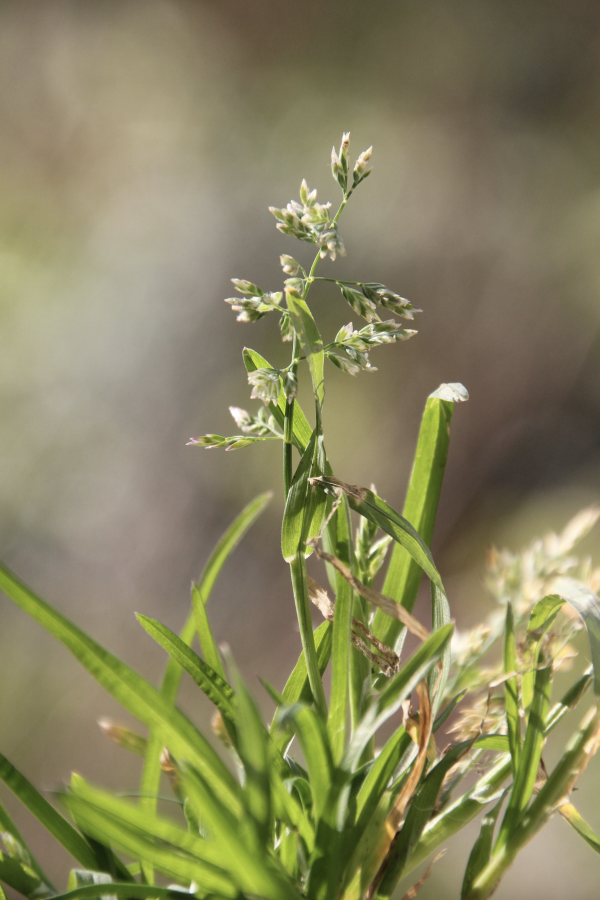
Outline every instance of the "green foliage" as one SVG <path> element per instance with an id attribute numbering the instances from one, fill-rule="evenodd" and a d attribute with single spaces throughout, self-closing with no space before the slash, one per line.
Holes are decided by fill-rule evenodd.
<path id="1" fill-rule="evenodd" d="M 315 274 L 319 260 L 345 254 L 337 223 L 350 197 L 371 171 L 371 148 L 360 154 L 351 172 L 349 134 L 344 134 L 340 149 L 332 152 L 332 173 L 343 194 L 335 216 L 302 181 L 299 200 L 272 210 L 279 230 L 317 248 L 310 268 L 285 253 L 280 259 L 285 279 L 282 290 L 264 291 L 248 280 L 232 279 L 240 296 L 226 300 L 245 324 L 276 312 L 283 341 L 292 344 L 289 364 L 274 367 L 256 351 L 244 349 L 244 362 L 258 411 L 231 408 L 238 436 L 203 435 L 189 443 L 236 450 L 267 439 L 282 441 L 284 494 L 281 551 L 289 566 L 303 650 L 282 691 L 263 683 L 277 709 L 268 728 L 227 650 L 218 651 L 206 606 L 221 567 L 271 497 L 262 494 L 242 511 L 213 551 L 198 583 L 193 585 L 189 615 L 179 635 L 145 615 L 137 615 L 141 626 L 168 654 L 160 690 L 104 649 L 0 565 L 0 588 L 10 599 L 67 647 L 87 671 L 150 732 L 147 737 L 116 723 L 102 723 L 103 732 L 124 749 L 144 757 L 139 801 L 123 799 L 75 777 L 58 798 L 73 825 L 0 754 L 0 778 L 76 862 L 63 895 L 50 882 L 0 804 L 0 882 L 28 898 L 175 898 L 185 891 L 198 897 L 277 900 L 370 900 L 391 897 L 398 883 L 479 813 L 485 814 L 462 881 L 462 900 L 482 900 L 490 895 L 517 854 L 556 811 L 593 850 L 600 851 L 600 839 L 571 803 L 569 795 L 600 741 L 600 714 L 594 704 L 550 774 L 542 758 L 549 734 L 593 687 L 600 692 L 600 574 L 577 562 L 572 549 L 600 516 L 600 510 L 583 511 L 562 533 L 534 543 L 521 554 L 493 551 L 487 581 L 498 607 L 485 623 L 465 634 L 455 631 L 443 582 L 430 548 L 449 446 L 449 428 L 455 404 L 469 398 L 462 384 L 443 384 L 427 398 L 402 516 L 372 490 L 336 478 L 326 452 L 324 425 L 326 360 L 350 376 L 373 368 L 368 355 L 379 346 L 406 340 L 417 333 L 393 319 L 380 319 L 382 310 L 412 321 L 418 309 L 381 283 L 326 279 Z M 319 281 L 335 281 L 352 310 L 368 323 L 356 331 L 350 322 L 325 344 L 307 298 Z M 554 673 L 572 653 L 569 642 L 582 623 L 564 612 L 574 608 L 588 630 L 593 666 L 550 708 Z M 184 671 L 216 707 L 212 727 L 224 746 L 220 754 L 175 704 Z M 315 399 L 314 429 L 296 400 L 300 367 L 305 363 Z M 431 582 L 431 622 L 425 625 L 411 614 L 423 575 Z M 161 771 L 169 777 L 177 815 L 162 815 L 157 804 Z M 324 559 L 334 599 L 306 572 L 306 557 Z M 434 736 L 447 728 L 458 740 L 440 752 Z M 379 752 L 380 728 L 392 718 L 395 727 Z M 402 652 L 407 629 L 419 640 L 412 654 Z M 381 592 L 373 586 L 392 546 Z M 331 663 L 331 687 L 328 700 L 322 678 Z M 313 604 L 326 619 L 313 631 Z M 168 887 L 154 884 L 157 877 L 175 882 Z M 191 648 L 197 635 L 200 653 Z"/>

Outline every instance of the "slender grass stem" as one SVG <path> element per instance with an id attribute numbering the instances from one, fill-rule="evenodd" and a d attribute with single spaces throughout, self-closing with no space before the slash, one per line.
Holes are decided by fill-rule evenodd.
<path id="1" fill-rule="evenodd" d="M 353 281 L 349 281 L 344 279 L 338 279 L 321 276 L 314 276 L 311 281 L 320 281 L 333 283 L 337 284 L 352 285 L 360 285 L 364 282 Z"/>
<path id="2" fill-rule="evenodd" d="M 303 551 L 302 551 L 290 562 L 290 570 L 302 645 L 305 657 L 309 682 L 317 710 L 325 720 L 327 713 L 327 706 L 318 664 L 311 619 L 306 568 Z"/>
<path id="3" fill-rule="evenodd" d="M 302 551 L 290 564 L 291 577 L 302 644 L 306 661 L 308 677 L 316 708 L 323 717 L 327 718 L 327 706 L 317 659 L 311 620 L 305 561 Z M 284 493 L 287 498 L 292 479 L 292 449 L 294 401 L 287 404 L 284 423 L 283 471 Z M 306 279 L 302 296 L 305 301 L 310 290 L 316 269 L 321 256 L 319 250 L 314 259 Z M 298 334 L 294 329 L 291 364 L 295 373 L 298 363 Z M 321 407 L 318 396 L 315 395 L 316 426 L 318 434 L 322 434 Z M 349 194 L 345 196 L 333 220 L 336 223 L 346 204 Z"/>
<path id="4" fill-rule="evenodd" d="M 293 399 L 287 404 L 285 413 L 284 426 L 283 463 L 283 475 L 284 501 L 287 497 L 292 479 L 293 460 L 292 458 L 293 436 L 293 423 L 295 400 Z M 295 375 L 296 372 L 298 360 L 297 358 L 298 340 L 296 331 L 294 329 L 292 352 L 292 359 L 291 368 Z"/>

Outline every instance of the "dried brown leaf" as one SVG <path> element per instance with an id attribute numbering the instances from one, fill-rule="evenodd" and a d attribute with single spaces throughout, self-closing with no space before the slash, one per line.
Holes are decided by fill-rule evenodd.
<path id="1" fill-rule="evenodd" d="M 315 547 L 315 553 L 321 559 L 331 564 L 345 579 L 357 593 L 373 605 L 382 609 L 385 613 L 403 624 L 407 630 L 422 641 L 426 641 L 430 636 L 430 632 L 413 616 L 402 606 L 390 598 L 368 587 L 358 580 L 344 563 L 336 557 Z"/>

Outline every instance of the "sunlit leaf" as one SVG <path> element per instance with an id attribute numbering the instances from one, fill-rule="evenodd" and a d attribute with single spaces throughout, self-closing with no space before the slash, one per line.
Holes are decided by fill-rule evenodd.
<path id="1" fill-rule="evenodd" d="M 143 678 L 90 638 L 63 616 L 25 587 L 16 577 L 0 564 L 0 587 L 11 600 L 64 644 L 99 683 L 134 716 L 152 729 L 157 729 L 175 754 L 192 762 L 212 780 L 216 790 L 225 802 L 232 803 L 234 781 L 233 777 L 212 747 L 183 714 L 166 702 L 159 692 Z"/>
<path id="2" fill-rule="evenodd" d="M 98 860 L 89 844 L 73 827 L 29 782 L 4 756 L 0 753 L 0 778 L 3 782 L 64 848 L 69 853 L 86 868 L 93 869 L 98 869 Z"/>
<path id="3" fill-rule="evenodd" d="M 516 674 L 511 675 L 504 683 L 505 695 L 506 717 L 510 750 L 513 763 L 513 777 L 516 777 L 521 749 L 520 703 L 519 690 Z M 507 606 L 504 645 L 504 672 L 506 676 L 517 672 L 516 642 L 515 638 L 512 605 L 508 601 Z"/>
<path id="4" fill-rule="evenodd" d="M 581 616 L 586 626 L 589 638 L 591 655 L 594 672 L 594 691 L 595 695 L 600 695 L 600 600 L 586 585 L 574 579 L 564 577 L 554 581 L 553 590 L 571 604 Z"/>
<path id="5" fill-rule="evenodd" d="M 467 896 L 472 886 L 474 881 L 489 862 L 492 850 L 495 825 L 503 802 L 502 796 L 494 807 L 484 816 L 479 835 L 471 851 L 465 872 L 461 893 L 461 898 Z"/>
<path id="6" fill-rule="evenodd" d="M 450 424 L 455 403 L 433 396 L 428 397 L 421 424 L 413 465 L 403 510 L 403 517 L 410 522 L 426 544 L 430 547 L 437 512 L 448 452 Z M 383 593 L 399 602 L 409 611 L 413 609 L 422 575 L 422 568 L 401 544 L 395 544 L 383 588 Z M 375 634 L 389 646 L 394 646 L 402 630 L 401 625 L 386 618 L 382 613 L 377 612 L 373 628 Z"/>
<path id="7" fill-rule="evenodd" d="M 225 717 L 233 723 L 235 716 L 235 712 L 233 704 L 234 693 L 228 683 L 177 636 L 165 626 L 156 620 L 136 613 L 139 622 L 149 635 L 167 651 L 192 678 Z"/>

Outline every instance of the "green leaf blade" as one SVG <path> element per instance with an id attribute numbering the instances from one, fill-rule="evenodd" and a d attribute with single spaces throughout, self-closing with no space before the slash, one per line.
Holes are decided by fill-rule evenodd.
<path id="1" fill-rule="evenodd" d="M 225 717 L 233 723 L 235 716 L 233 701 L 235 695 L 228 683 L 212 668 L 206 663 L 173 632 L 156 620 L 140 614 L 136 614 L 137 619 L 145 630 L 192 678 Z"/>
<path id="2" fill-rule="evenodd" d="M 498 791 L 511 773 L 511 760 L 508 752 L 505 757 L 500 759 L 474 786 L 461 797 L 449 805 L 427 825 L 403 872 L 405 876 L 426 860 L 428 856 L 476 817 L 489 803 L 498 798 Z"/>
<path id="3" fill-rule="evenodd" d="M 505 701 L 507 728 L 511 755 L 513 766 L 513 777 L 515 777 L 518 769 L 521 749 L 520 702 L 518 681 L 515 673 L 512 677 L 507 678 L 505 682 Z M 517 671 L 516 641 L 515 637 L 512 605 L 508 601 L 507 606 L 503 656 L 505 677 Z"/>
<path id="4" fill-rule="evenodd" d="M 292 706 L 298 702 L 309 704 L 313 699 L 309 681 L 305 655 L 303 650 L 282 692 L 282 698 L 286 706 Z M 332 623 L 327 621 L 318 627 L 314 633 L 314 639 L 319 675 L 322 677 L 331 656 L 332 640 Z M 275 716 L 270 727 L 270 733 L 278 750 L 283 753 L 290 740 L 287 730 L 280 729 L 277 716 Z"/>
<path id="5" fill-rule="evenodd" d="M 55 896 L 54 900 L 95 900 L 108 894 L 119 898 L 136 898 L 136 900 L 150 900 L 155 897 L 159 900 L 181 900 L 181 890 L 142 884 L 130 883 L 121 883 L 111 882 L 109 893 L 106 886 L 101 884 L 85 885 Z"/>
<path id="6" fill-rule="evenodd" d="M 204 603 L 207 603 L 215 583 L 224 564 L 251 526 L 267 507 L 273 497 L 272 492 L 268 491 L 259 495 L 249 503 L 245 507 L 226 530 L 212 552 L 203 570 L 197 585 Z"/>
<path id="7" fill-rule="evenodd" d="M 581 616 L 585 624 L 588 634 L 594 674 L 594 693 L 600 696 L 600 600 L 586 585 L 574 579 L 563 577 L 554 582 L 553 589 L 573 606 Z"/>
<path id="8" fill-rule="evenodd" d="M 192 610 L 180 634 L 180 640 L 190 648 L 197 630 L 208 663 L 223 677 L 222 664 L 214 643 L 205 608 L 217 578 L 224 564 L 247 531 L 269 503 L 272 495 L 268 492 L 259 495 L 246 506 L 226 530 L 210 555 L 197 585 L 192 585 Z M 141 806 L 152 814 L 155 810 L 161 775 L 160 758 L 162 743 L 159 733 L 150 733 L 141 783 Z M 160 691 L 162 697 L 167 705 L 174 706 L 182 677 L 182 668 L 175 659 L 170 658 L 165 669 Z M 144 872 L 150 884 L 153 879 L 151 867 L 145 865 Z M 199 597 L 194 605 L 195 593 Z"/>
<path id="9" fill-rule="evenodd" d="M 235 802 L 235 782 L 232 775 L 211 746 L 183 714 L 166 703 L 158 691 L 137 673 L 99 645 L 24 585 L 0 563 L 0 587 L 9 598 L 47 631 L 63 643 L 90 674 L 128 711 L 151 729 L 158 729 L 174 754 L 191 762 L 212 779 L 224 802 Z"/>
<path id="10" fill-rule="evenodd" d="M 551 662 L 547 664 L 540 653 L 535 679 L 534 694 L 527 725 L 524 742 L 506 811 L 501 827 L 495 852 L 499 852 L 505 845 L 518 824 L 529 803 L 537 777 L 544 740 L 545 723 L 548 715 L 552 678 Z"/>
<path id="11" fill-rule="evenodd" d="M 299 900 L 300 895 L 290 881 L 282 866 L 277 866 L 276 857 L 266 857 L 263 846 L 260 842 L 251 820 L 247 817 L 241 820 L 219 801 L 206 781 L 198 772 L 191 769 L 183 772 L 185 789 L 198 815 L 210 830 L 212 839 L 229 858 L 229 874 L 243 892 L 269 900 Z"/>
<path id="12" fill-rule="evenodd" d="M 215 867 L 189 855 L 180 853 L 169 847 L 159 845 L 117 819 L 107 816 L 75 795 L 66 795 L 63 799 L 73 817 L 80 827 L 96 839 L 103 843 L 112 844 L 128 855 L 147 862 L 168 877 L 187 883 L 195 883 L 206 893 L 215 893 L 233 900 L 237 895 L 237 889 L 226 874 L 220 871 Z M 109 893 L 105 885 L 104 892 Z"/>
<path id="13" fill-rule="evenodd" d="M 492 853 L 494 831 L 497 819 L 499 815 L 503 800 L 503 795 L 495 806 L 484 816 L 479 835 L 472 849 L 466 868 L 461 891 L 461 900 L 465 898 L 471 890 L 473 883 L 489 862 Z"/>
<path id="14" fill-rule="evenodd" d="M 401 877 L 406 865 L 428 822 L 432 817 L 437 799 L 444 779 L 447 773 L 457 760 L 469 750 L 471 742 L 463 742 L 451 748 L 448 752 L 429 772 L 412 801 L 395 847 L 393 859 L 387 869 L 381 883 L 380 891 L 383 896 L 390 896 Z"/>
<path id="15" fill-rule="evenodd" d="M 444 590 L 442 581 L 433 559 L 429 548 L 410 522 L 398 513 L 381 498 L 372 491 L 366 488 L 349 485 L 333 477 L 321 478 L 319 482 L 324 489 L 340 489 L 347 494 L 349 504 L 352 509 L 372 522 L 388 534 L 399 544 L 406 549 L 413 559 L 435 585 Z"/>
<path id="16" fill-rule="evenodd" d="M 30 783 L 10 762 L 7 758 L 0 754 L 0 778 L 3 782 L 23 804 L 74 859 L 86 868 L 93 869 L 98 868 L 98 861 L 92 849 L 86 840 L 70 824 Z"/>
<path id="17" fill-rule="evenodd" d="M 334 761 L 337 765 L 341 760 L 345 746 L 349 699 L 350 677 L 351 628 L 353 593 L 350 586 L 340 573 L 336 573 L 337 589 L 333 628 L 332 677 L 329 712 L 327 727 Z M 351 565 L 351 528 L 348 513 L 347 504 L 340 504 L 335 516 L 336 536 L 335 555 L 349 566 Z"/>
<path id="18" fill-rule="evenodd" d="M 426 404 L 420 429 L 414 460 L 403 511 L 404 518 L 412 523 L 427 545 L 431 544 L 449 448 L 449 429 L 454 407 L 453 402 L 430 397 Z M 391 597 L 412 612 L 422 576 L 422 569 L 400 544 L 395 544 L 383 588 L 383 594 Z M 377 611 L 373 626 L 373 633 L 389 646 L 394 646 L 402 631 L 400 623 L 391 621 L 384 613 Z"/>

